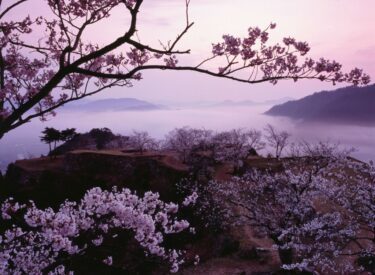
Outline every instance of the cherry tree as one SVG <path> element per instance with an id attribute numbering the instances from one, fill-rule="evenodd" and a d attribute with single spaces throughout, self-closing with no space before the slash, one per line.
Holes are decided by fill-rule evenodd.
<path id="1" fill-rule="evenodd" d="M 265 145 L 265 142 L 263 142 L 262 137 L 262 132 L 258 130 L 254 129 L 251 129 L 247 131 L 248 142 L 250 147 L 257 151 L 264 149 Z"/>
<path id="2" fill-rule="evenodd" d="M 150 136 L 148 132 L 142 131 L 133 131 L 133 134 L 129 136 L 129 138 L 128 142 L 130 146 L 142 153 L 147 150 L 154 150 L 158 149 L 159 144 L 158 143 L 155 139 Z"/>
<path id="3" fill-rule="evenodd" d="M 283 161 L 283 169 L 276 171 L 269 171 L 252 170 L 241 177 L 235 177 L 228 182 L 221 182 L 215 181 L 210 184 L 210 193 L 214 195 L 214 205 L 220 205 L 227 209 L 227 224 L 249 224 L 261 235 L 271 238 L 278 250 L 283 269 L 329 273 L 336 272 L 340 274 L 347 274 L 351 272 L 358 272 L 363 269 L 354 263 L 351 256 L 374 257 L 374 176 L 373 169 L 366 164 L 349 158 L 345 151 L 340 152 L 327 150 L 327 146 L 316 145 L 311 156 L 307 155 L 297 158 Z M 324 155 L 317 156 L 318 152 L 328 152 Z M 338 258 L 350 256 L 343 260 Z M 357 172 L 349 177 L 353 171 Z"/>
<path id="4" fill-rule="evenodd" d="M 164 147 L 171 150 L 176 151 L 180 156 L 183 162 L 186 162 L 189 155 L 191 154 L 192 150 L 199 147 L 199 149 L 206 149 L 206 148 L 210 142 L 212 136 L 212 132 L 208 130 L 200 129 L 196 129 L 185 126 L 181 128 L 177 128 L 168 133 L 165 138 L 165 142 Z"/>
<path id="5" fill-rule="evenodd" d="M 330 181 L 326 181 L 324 190 L 331 200 L 346 210 L 352 222 L 358 225 L 360 233 L 353 237 L 351 250 L 346 253 L 348 255 L 354 255 L 360 257 L 361 264 L 367 267 L 368 271 L 373 273 L 375 269 L 374 263 L 375 259 L 375 168 L 372 163 L 364 163 L 351 158 L 341 158 L 333 167 L 334 171 L 346 169 L 346 173 L 341 173 L 329 174 Z"/>
<path id="6" fill-rule="evenodd" d="M 257 150 L 263 149 L 265 145 L 261 138 L 262 136 L 261 132 L 257 130 L 253 129 L 249 130 L 239 129 L 232 129 L 234 130 L 217 133 L 212 139 L 214 159 L 217 161 L 230 161 L 235 162 L 236 166 L 241 167 L 242 161 L 249 156 L 252 149 Z"/>
<path id="7" fill-rule="evenodd" d="M 191 71 L 211 76 L 253 84 L 268 82 L 276 84 L 278 80 L 289 79 L 296 81 L 300 79 L 317 79 L 334 83 L 344 82 L 356 85 L 366 84 L 370 81 L 369 76 L 356 68 L 346 74 L 341 70 L 342 66 L 338 62 L 322 58 L 315 61 L 307 57 L 310 48 L 308 44 L 289 37 L 284 38 L 281 43 L 269 44 L 270 33 L 277 25 L 273 23 L 263 29 L 256 27 L 249 28 L 246 36 L 242 38 L 226 34 L 221 42 L 212 44 L 211 54 L 197 64 L 191 65 L 179 65 L 178 56 L 191 53 L 188 49 L 179 50 L 177 45 L 194 24 L 190 20 L 188 11 L 190 0 L 185 0 L 186 8 L 186 23 L 175 39 L 157 46 L 144 44 L 137 37 L 137 22 L 144 0 L 107 0 L 99 1 L 53 0 L 45 1 L 52 15 L 32 17 L 26 14 L 21 20 L 14 20 L 13 17 L 28 0 L 13 0 L 6 6 L 1 0 L 0 31 L 0 138 L 8 132 L 38 117 L 44 119 L 49 115 L 54 115 L 57 108 L 69 102 L 84 98 L 115 86 L 131 87 L 137 81 L 142 79 L 142 72 L 152 70 Z M 87 30 L 96 26 L 105 20 L 110 20 L 112 11 L 123 9 L 124 19 L 129 19 L 124 33 L 107 43 L 99 41 L 87 41 Z M 216 63 L 220 63 L 217 69 L 211 69 Z"/>
<path id="8" fill-rule="evenodd" d="M 158 193 L 147 192 L 141 197 L 127 189 L 104 191 L 99 188 L 94 188 L 87 191 L 80 203 L 65 201 L 56 212 L 50 208 L 43 210 L 37 208 L 33 202 L 27 204 L 20 204 L 11 199 L 6 200 L 1 207 L 2 224 L 9 221 L 13 224 L 0 237 L 0 274 L 66 274 L 71 271 L 70 260 L 74 257 L 79 257 L 103 245 L 110 239 L 116 239 L 121 232 L 128 231 L 133 232 L 135 241 L 144 249 L 146 255 L 158 257 L 169 264 L 172 272 L 176 272 L 182 262 L 182 251 L 167 248 L 162 245 L 167 234 L 176 234 L 188 229 L 190 225 L 186 220 L 180 220 L 176 217 L 180 206 L 174 203 L 166 203 L 160 200 Z M 183 200 L 182 207 L 194 204 L 196 199 L 196 195 L 195 192 Z M 101 261 L 108 265 L 115 265 L 117 260 L 110 254 L 102 257 Z"/>
<path id="9" fill-rule="evenodd" d="M 283 151 L 288 144 L 288 140 L 291 136 L 289 132 L 284 131 L 280 131 L 280 132 L 273 126 L 269 124 L 264 129 L 266 133 L 265 136 L 269 146 L 275 150 L 275 156 L 276 158 L 280 158 Z"/>

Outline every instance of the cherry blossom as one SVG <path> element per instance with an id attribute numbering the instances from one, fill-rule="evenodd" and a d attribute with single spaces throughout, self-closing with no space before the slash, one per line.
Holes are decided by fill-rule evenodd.
<path id="1" fill-rule="evenodd" d="M 243 162 L 250 154 L 251 150 L 260 150 L 264 148 L 265 144 L 261 139 L 262 135 L 261 132 L 253 129 L 249 130 L 239 129 L 234 129 L 232 130 L 218 133 L 212 137 L 211 144 L 212 142 L 213 157 L 216 161 L 221 162 L 233 162 L 236 166 L 241 167 Z"/>
<path id="2" fill-rule="evenodd" d="M 209 186 L 209 192 L 214 199 L 211 205 L 218 205 L 227 209 L 226 223 L 232 226 L 247 224 L 252 226 L 261 235 L 266 236 L 272 239 L 279 254 L 283 269 L 328 273 L 337 272 L 341 274 L 348 274 L 352 272 L 361 272 L 364 268 L 356 264 L 350 257 L 356 256 L 371 260 L 375 255 L 373 242 L 374 236 L 374 169 L 371 165 L 349 158 L 346 150 L 338 151 L 337 147 L 321 143 L 316 145 L 304 146 L 301 151 L 310 153 L 283 160 L 283 168 L 276 171 L 251 169 L 242 177 L 233 177 L 230 181 L 224 182 L 212 181 Z M 348 259 L 338 259 L 349 255 Z"/>
<path id="3" fill-rule="evenodd" d="M 2 205 L 1 211 L 3 219 L 15 222 L 23 215 L 24 226 L 14 224 L 0 236 L 0 273 L 5 274 L 25 273 L 34 274 L 50 271 L 54 274 L 63 274 L 66 267 L 63 260 L 76 255 L 82 255 L 91 247 L 101 246 L 115 229 L 128 230 L 133 231 L 135 239 L 148 255 L 154 255 L 170 263 L 172 271 L 176 272 L 183 261 L 181 257 L 183 252 L 163 247 L 164 234 L 175 234 L 189 229 L 189 223 L 185 220 L 177 220 L 176 215 L 180 206 L 173 203 L 166 203 L 160 200 L 158 193 L 147 192 L 141 197 L 127 189 L 105 191 L 99 188 L 93 188 L 87 192 L 79 203 L 67 201 L 63 203 L 57 212 L 50 208 L 44 210 L 38 209 L 32 201 L 27 205 L 20 205 L 12 199 L 7 199 Z M 193 194 L 184 201 L 184 205 L 194 204 L 197 194 Z M 115 261 L 109 254 L 102 262 L 111 266 Z M 85 244 L 75 242 L 81 236 L 89 236 Z"/>
<path id="4" fill-rule="evenodd" d="M 150 136 L 147 132 L 137 131 L 133 131 L 133 134 L 129 136 L 128 145 L 138 151 L 142 153 L 147 150 L 148 151 L 150 151 L 157 150 L 159 146 L 158 142 Z"/>
<path id="5" fill-rule="evenodd" d="M 184 162 L 188 161 L 188 158 L 194 148 L 207 144 L 211 137 L 212 132 L 207 130 L 201 129 L 196 129 L 185 126 L 181 128 L 177 128 L 173 130 L 166 135 L 163 147 L 166 149 L 172 150 L 178 152 L 181 158 Z"/>

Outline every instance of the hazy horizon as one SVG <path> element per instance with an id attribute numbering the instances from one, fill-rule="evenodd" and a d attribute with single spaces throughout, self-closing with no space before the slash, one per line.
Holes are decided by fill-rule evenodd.
<path id="1" fill-rule="evenodd" d="M 83 133 L 95 128 L 109 128 L 116 134 L 129 135 L 133 130 L 148 131 L 154 138 L 161 139 L 170 131 L 177 127 L 189 126 L 195 128 L 203 128 L 218 131 L 228 130 L 236 128 L 253 128 L 261 131 L 268 123 L 275 125 L 277 129 L 289 131 L 292 135 L 292 141 L 297 142 L 303 140 L 311 142 L 325 141 L 338 142 L 345 148 L 354 147 L 359 150 L 352 155 L 364 161 L 375 160 L 375 150 L 372 149 L 375 138 L 375 127 L 330 124 L 306 123 L 283 117 L 269 116 L 262 114 L 273 105 L 255 105 L 242 107 L 214 107 L 208 108 L 204 106 L 178 107 L 171 106 L 167 109 L 143 111 L 116 111 L 98 112 L 60 111 L 56 117 L 50 119 L 46 122 L 34 121 L 10 132 L 0 142 L 0 169 L 4 170 L 8 163 L 17 159 L 36 157 L 48 153 L 48 146 L 40 141 L 41 131 L 46 127 L 53 127 L 59 129 L 76 128 L 78 132 Z M 261 154 L 266 155 L 268 150 L 262 150 Z"/>

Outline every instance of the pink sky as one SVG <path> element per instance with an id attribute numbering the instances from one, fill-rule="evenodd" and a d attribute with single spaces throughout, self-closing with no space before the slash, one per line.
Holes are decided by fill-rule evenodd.
<path id="1" fill-rule="evenodd" d="M 191 0 L 190 19 L 195 22 L 195 26 L 180 44 L 182 48 L 186 47 L 192 49 L 192 54 L 186 62 L 194 64 L 209 54 L 212 42 L 220 41 L 222 34 L 245 35 L 248 27 L 253 26 L 265 27 L 271 22 L 276 22 L 278 26 L 272 36 L 276 42 L 286 36 L 293 36 L 300 40 L 308 41 L 312 47 L 311 56 L 317 58 L 322 56 L 342 62 L 347 70 L 357 66 L 364 69 L 375 79 L 375 0 L 369 0 L 356 1 L 350 0 L 316 0 L 312 1 L 290 0 L 269 0 L 265 1 L 245 0 Z M 324 89 L 334 89 L 331 84 L 324 84 L 317 81 L 304 81 L 296 84 L 290 81 L 282 82 L 275 86 L 269 84 L 259 85 L 247 85 L 225 80 L 220 80 L 189 73 L 166 73 L 162 72 L 146 74 L 143 82 L 136 85 L 131 92 L 126 91 L 120 96 L 133 96 L 146 99 L 153 99 L 166 98 L 172 100 L 219 100 L 224 99 L 245 100 L 262 100 L 290 96 L 296 98 Z M 158 39 L 173 39 L 184 24 L 184 0 L 146 0 L 140 16 L 140 37 L 151 44 L 158 45 Z"/>
<path id="2" fill-rule="evenodd" d="M 211 43 L 220 41 L 222 34 L 231 34 L 241 36 L 245 35 L 248 27 L 253 26 L 265 27 L 271 22 L 276 22 L 278 26 L 271 36 L 272 41 L 278 41 L 285 36 L 292 36 L 300 40 L 309 42 L 312 49 L 310 55 L 315 58 L 324 57 L 336 60 L 344 64 L 345 70 L 356 66 L 362 68 L 375 79 L 375 0 L 369 0 L 356 1 L 350 0 L 316 0 L 312 1 L 290 0 L 269 0 L 265 1 L 245 0 L 191 0 L 190 17 L 196 24 L 180 43 L 180 49 L 190 48 L 193 53 L 188 57 L 183 59 L 184 64 L 194 65 L 200 60 L 210 55 Z M 257 101 L 285 97 L 299 98 L 311 93 L 324 89 L 335 89 L 329 84 L 325 84 L 318 81 L 306 81 L 295 83 L 288 81 L 281 82 L 275 86 L 269 84 L 251 85 L 236 83 L 232 81 L 216 79 L 192 73 L 178 72 L 151 72 L 144 75 L 144 80 L 138 83 L 131 89 L 115 89 L 104 93 L 98 97 L 134 97 L 154 101 L 191 101 L 204 100 L 215 101 L 228 99 L 237 100 L 252 100 Z M 184 26 L 184 0 L 145 0 L 139 16 L 139 33 L 141 40 L 157 47 L 159 38 L 164 41 L 174 38 Z M 110 20 L 98 28 L 92 29 L 89 35 L 90 39 L 108 41 L 120 34 L 126 29 L 126 16 L 123 11 L 116 11 Z M 31 0 L 29 5 L 24 8 L 23 12 L 41 13 L 46 11 L 42 6 L 40 0 Z"/>

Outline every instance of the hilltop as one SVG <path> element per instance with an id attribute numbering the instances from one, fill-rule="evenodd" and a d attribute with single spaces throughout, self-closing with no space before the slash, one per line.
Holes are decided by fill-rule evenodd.
<path id="1" fill-rule="evenodd" d="M 280 105 L 276 105 L 266 112 L 265 114 L 275 116 L 284 116 L 305 121 L 329 122 L 349 124 L 375 124 L 375 85 L 370 85 L 365 87 L 354 87 L 354 86 L 342 88 L 332 91 L 322 91 L 295 101 L 290 101 Z"/>
<path id="2" fill-rule="evenodd" d="M 330 152 L 335 149 L 323 144 L 319 147 L 309 146 L 310 155 L 299 154 L 282 158 L 260 157 L 252 146 L 245 155 L 239 154 L 232 158 L 236 143 L 223 143 L 223 133 L 219 134 L 220 139 L 201 140 L 187 149 L 189 154 L 180 150 L 181 144 L 174 149 L 168 146 L 145 150 L 137 150 L 131 142 L 134 136 L 127 137 L 113 134 L 108 128 L 102 128 L 79 135 L 57 148 L 47 157 L 17 161 L 9 166 L 6 174 L 0 180 L 0 198 L 12 197 L 23 204 L 32 199 L 41 210 L 50 207 L 56 211 L 65 200 L 79 202 L 88 190 L 117 190 L 127 188 L 142 196 L 151 191 L 164 201 L 178 203 L 179 218 L 188 220 L 193 230 L 177 234 L 165 234 L 164 245 L 175 246 L 184 251 L 184 261 L 179 274 L 189 275 L 202 274 L 312 274 L 315 269 L 320 271 L 320 264 L 290 273 L 280 268 L 289 260 L 299 261 L 299 254 L 274 246 L 280 245 L 279 237 L 270 233 L 280 234 L 295 225 L 297 231 L 290 236 L 307 233 L 312 235 L 296 241 L 295 247 L 309 256 L 303 247 L 311 248 L 313 252 L 332 247 L 331 238 L 335 245 L 347 245 L 345 235 L 336 238 L 335 233 L 340 226 L 346 227 L 347 215 L 352 215 L 366 225 L 373 212 L 359 211 L 354 214 L 340 204 L 342 195 L 339 201 L 332 201 L 326 194 L 325 183 L 330 188 L 347 188 L 351 201 L 357 184 L 362 191 L 373 190 L 363 179 L 369 176 L 366 164 L 351 158 Z M 73 266 L 84 271 L 79 274 L 170 274 L 166 265 L 145 253 L 132 239 L 132 233 L 117 230 L 110 233 L 103 246 L 93 246 L 85 260 L 89 264 L 81 265 L 81 258 Z M 113 268 L 95 260 L 109 249 L 119 262 Z M 350 257 L 350 264 L 354 266 L 358 264 L 372 271 L 372 258 L 366 256 Z M 361 239 L 360 247 L 371 248 L 372 233 L 365 235 L 357 231 L 353 237 Z M 186 203 L 186 197 L 192 192 L 197 195 L 194 207 Z M 207 137 L 207 131 L 183 128 L 182 130 L 198 135 L 199 131 Z M 329 257 L 333 265 L 340 265 L 344 258 Z M 310 224 L 322 225 L 315 240 L 314 226 L 310 231 Z M 330 184 L 330 175 L 338 169 L 339 175 Z M 322 177 L 328 177 L 321 186 L 316 180 Z M 169 142 L 180 135 L 175 131 L 169 138 Z M 336 218 L 341 215 L 338 211 L 342 212 L 343 222 Z M 224 158 L 217 158 L 219 153 L 225 153 Z M 349 178 L 358 181 L 340 182 Z M 359 202 L 366 202 L 361 196 Z M 304 226 L 296 226 L 302 221 Z M 333 225 L 332 230 L 325 225 Z M 263 228 L 263 220 L 267 226 Z M 7 213 L 13 213 L 11 208 Z"/>

